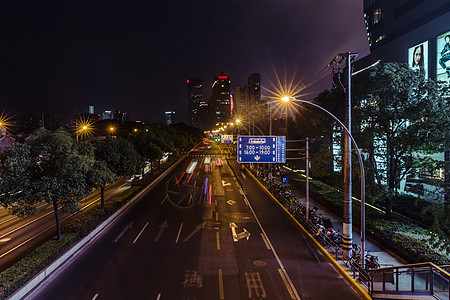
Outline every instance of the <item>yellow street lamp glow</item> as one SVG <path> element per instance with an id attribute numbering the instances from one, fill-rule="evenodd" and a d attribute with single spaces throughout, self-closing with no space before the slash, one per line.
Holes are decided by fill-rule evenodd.
<path id="1" fill-rule="evenodd" d="M 289 102 L 290 101 L 290 97 L 286 96 L 282 97 L 281 100 L 285 102 Z"/>
<path id="2" fill-rule="evenodd" d="M 135 132 L 137 132 L 139 130 L 135 128 L 134 131 Z"/>

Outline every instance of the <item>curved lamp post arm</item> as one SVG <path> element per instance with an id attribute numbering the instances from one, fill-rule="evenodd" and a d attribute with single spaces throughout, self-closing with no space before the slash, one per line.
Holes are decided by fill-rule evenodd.
<path id="1" fill-rule="evenodd" d="M 361 175 L 361 266 L 364 270 L 365 256 L 365 198 L 365 179 L 364 168 L 362 158 L 358 147 L 353 137 L 350 132 L 344 124 L 334 115 L 330 112 L 324 108 L 316 104 L 309 101 L 293 98 L 295 97 L 288 97 L 296 102 L 305 103 L 315 107 L 323 111 L 333 118 L 346 132 L 350 138 L 355 149 L 358 157 Z"/>

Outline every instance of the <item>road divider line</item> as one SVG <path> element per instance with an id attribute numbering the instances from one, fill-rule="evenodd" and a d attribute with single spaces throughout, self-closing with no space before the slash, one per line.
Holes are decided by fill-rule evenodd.
<path id="1" fill-rule="evenodd" d="M 156 300 L 160 300 L 161 296 L 161 294 L 160 292 L 157 296 Z"/>
<path id="2" fill-rule="evenodd" d="M 163 204 L 168 197 L 168 195 L 166 195 L 160 204 L 161 206 Z"/>
<path id="3" fill-rule="evenodd" d="M 249 207 L 257 223 L 260 228 L 262 233 L 266 239 L 266 240 L 272 251 L 272 252 L 278 263 L 285 276 L 287 282 L 288 282 L 295 297 L 294 299 L 301 299 L 291 280 L 284 267 L 284 266 L 279 257 L 266 233 L 253 208 L 249 202 Z M 245 194 L 242 197 L 247 198 Z"/>
<path id="4" fill-rule="evenodd" d="M 133 244 L 137 243 L 136 242 L 139 238 L 148 225 L 149 223 L 150 222 L 146 222 L 146 223 L 139 233 L 136 237 L 134 241 L 131 243 Z"/>
<path id="5" fill-rule="evenodd" d="M 216 232 L 216 238 L 217 250 L 220 250 L 220 237 L 219 232 Z"/>
<path id="6" fill-rule="evenodd" d="M 93 296 L 92 300 L 96 300 L 98 298 L 99 294 L 100 293 L 97 293 Z"/>
<path id="7" fill-rule="evenodd" d="M 223 273 L 222 269 L 218 269 L 218 273 L 219 289 L 219 299 L 224 299 L 224 292 L 223 277 Z"/>
<path id="8" fill-rule="evenodd" d="M 283 270 L 279 269 L 278 270 L 279 274 L 283 281 L 285 286 L 288 291 L 289 294 L 291 298 L 289 298 L 295 300 L 296 298 L 293 292 L 291 287 L 288 282 L 284 273 Z"/>
<path id="9" fill-rule="evenodd" d="M 271 250 L 270 246 L 267 241 L 264 235 L 262 234 L 264 233 L 260 233 L 264 242 L 266 246 L 267 250 Z"/>
<path id="10" fill-rule="evenodd" d="M 182 222 L 179 229 L 175 242 L 175 243 L 179 243 L 178 242 L 182 229 L 184 223 Z"/>
<path id="11" fill-rule="evenodd" d="M 216 210 L 215 215 L 215 221 L 218 222 L 218 213 Z"/>

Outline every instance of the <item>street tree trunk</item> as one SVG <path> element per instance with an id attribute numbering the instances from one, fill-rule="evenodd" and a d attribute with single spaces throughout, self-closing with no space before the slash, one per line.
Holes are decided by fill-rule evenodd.
<path id="1" fill-rule="evenodd" d="M 103 209 L 104 207 L 104 197 L 105 185 L 104 183 L 101 187 L 101 204 L 100 208 Z"/>
<path id="2" fill-rule="evenodd" d="M 61 231 L 61 227 L 59 218 L 58 205 L 57 199 L 52 199 L 52 203 L 53 205 L 55 218 L 57 231 L 57 237 L 60 242 L 62 238 Z"/>

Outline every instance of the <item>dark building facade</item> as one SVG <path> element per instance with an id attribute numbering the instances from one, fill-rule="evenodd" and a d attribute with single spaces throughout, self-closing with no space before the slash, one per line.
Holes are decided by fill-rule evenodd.
<path id="1" fill-rule="evenodd" d="M 187 79 L 187 90 L 188 98 L 189 120 L 190 124 L 197 127 L 201 127 L 200 114 L 201 116 L 200 107 L 203 103 L 203 89 L 202 80 L 199 78 L 194 78 L 192 77 Z"/>
<path id="2" fill-rule="evenodd" d="M 450 0 L 445 0 L 364 0 L 364 16 L 366 25 L 367 35 L 371 54 L 355 62 L 358 70 L 379 61 L 383 63 L 394 62 L 406 63 L 415 69 L 421 69 L 427 78 L 445 81 L 450 81 Z"/>
<path id="3" fill-rule="evenodd" d="M 212 95 L 210 99 L 209 106 L 210 113 L 213 124 L 220 123 L 227 123 L 231 118 L 231 105 L 230 90 L 231 82 L 230 77 L 222 72 L 220 75 L 216 76 L 213 82 L 212 87 Z"/>

